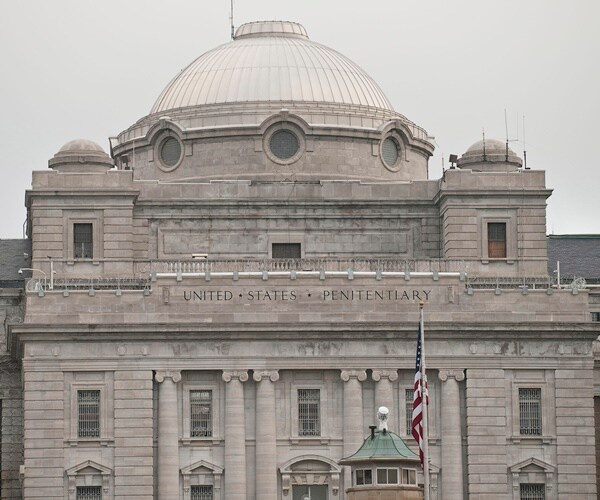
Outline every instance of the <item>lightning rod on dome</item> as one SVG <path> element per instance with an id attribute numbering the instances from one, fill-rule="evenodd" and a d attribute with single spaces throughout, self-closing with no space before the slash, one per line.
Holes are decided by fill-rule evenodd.
<path id="1" fill-rule="evenodd" d="M 229 15 L 230 23 L 230 34 L 232 41 L 234 38 L 235 33 L 234 20 L 234 0 L 230 0 L 230 17 Z"/>

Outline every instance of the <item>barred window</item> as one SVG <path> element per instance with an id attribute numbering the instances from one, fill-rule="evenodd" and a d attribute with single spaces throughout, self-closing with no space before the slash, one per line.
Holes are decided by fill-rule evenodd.
<path id="1" fill-rule="evenodd" d="M 213 486 L 191 486 L 191 500 L 213 500 Z"/>
<path id="2" fill-rule="evenodd" d="M 272 243 L 272 258 L 299 259 L 301 258 L 301 243 Z"/>
<path id="3" fill-rule="evenodd" d="M 521 483 L 520 486 L 520 500 L 545 500 L 545 484 L 535 484 Z"/>
<path id="4" fill-rule="evenodd" d="M 212 415 L 213 411 L 212 406 L 212 390 L 192 390 L 189 395 L 190 399 L 190 433 L 191 437 L 210 437 L 213 435 L 212 428 Z"/>
<path id="5" fill-rule="evenodd" d="M 320 408 L 320 389 L 298 389 L 298 430 L 300 436 L 321 436 Z"/>
<path id="6" fill-rule="evenodd" d="M 74 247 L 74 258 L 89 259 L 93 258 L 93 224 L 89 223 L 76 223 L 73 225 Z"/>
<path id="7" fill-rule="evenodd" d="M 399 484 L 398 479 L 398 469 L 394 468 L 377 468 L 377 485 L 390 484 Z"/>
<path id="8" fill-rule="evenodd" d="M 76 489 L 76 500 L 102 500 L 102 490 L 101 486 L 78 486 Z"/>
<path id="9" fill-rule="evenodd" d="M 100 390 L 80 390 L 77 392 L 78 412 L 78 438 L 93 438 L 100 437 Z"/>
<path id="10" fill-rule="evenodd" d="M 412 417 L 413 407 L 414 389 L 405 389 L 405 397 L 406 419 L 406 436 L 412 436 Z"/>
<path id="11" fill-rule="evenodd" d="M 373 485 L 372 469 L 358 469 L 355 471 L 356 477 L 356 485 Z"/>
<path id="12" fill-rule="evenodd" d="M 542 435 L 542 420 L 541 397 L 541 388 L 519 388 L 519 401 L 520 423 L 520 435 Z"/>
<path id="13" fill-rule="evenodd" d="M 506 223 L 488 223 L 488 258 L 507 258 L 506 232 Z"/>

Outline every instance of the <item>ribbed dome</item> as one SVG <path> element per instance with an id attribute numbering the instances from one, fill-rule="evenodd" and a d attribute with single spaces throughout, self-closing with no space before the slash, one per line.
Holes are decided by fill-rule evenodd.
<path id="1" fill-rule="evenodd" d="M 353 62 L 334 50 L 309 40 L 304 28 L 296 23 L 277 21 L 247 23 L 238 29 L 234 40 L 202 55 L 181 72 L 164 90 L 152 108 L 151 113 L 158 113 L 173 109 L 223 103 L 294 101 L 366 106 L 394 111 L 390 103 L 374 80 Z"/>

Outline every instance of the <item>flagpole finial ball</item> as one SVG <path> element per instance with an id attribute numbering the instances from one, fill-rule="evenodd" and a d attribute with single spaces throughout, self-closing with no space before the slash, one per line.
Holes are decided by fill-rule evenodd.
<path id="1" fill-rule="evenodd" d="M 419 304 L 420 309 L 424 309 L 423 308 L 425 304 L 425 303 L 422 299 L 419 303 Z"/>

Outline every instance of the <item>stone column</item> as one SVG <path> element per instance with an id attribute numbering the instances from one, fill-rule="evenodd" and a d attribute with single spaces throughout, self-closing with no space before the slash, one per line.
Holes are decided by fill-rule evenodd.
<path id="1" fill-rule="evenodd" d="M 397 432 L 397 424 L 399 417 L 394 407 L 393 390 L 393 382 L 398 379 L 398 374 L 397 370 L 387 369 L 374 369 L 372 373 L 372 379 L 376 382 L 375 387 L 375 405 L 376 409 L 382 406 L 387 407 L 390 411 L 390 417 L 388 420 L 388 429 L 394 432 Z"/>
<path id="2" fill-rule="evenodd" d="M 445 500 L 463 500 L 463 485 L 462 440 L 460 414 L 460 399 L 458 382 L 465 379 L 464 370 L 439 370 L 439 378 L 442 382 L 441 393 L 441 484 L 441 497 Z"/>
<path id="3" fill-rule="evenodd" d="M 226 383 L 225 394 L 225 448 L 224 452 L 225 478 L 225 499 L 230 500 L 246 500 L 246 450 L 244 392 L 242 383 L 248 381 L 248 375 L 247 371 L 232 370 L 223 372 L 222 379 Z"/>
<path id="4" fill-rule="evenodd" d="M 343 410 L 344 408 L 343 420 L 344 457 L 346 457 L 356 452 L 362 444 L 368 432 L 365 432 L 363 421 L 363 398 L 361 382 L 365 381 L 367 377 L 365 370 L 341 370 L 341 378 L 344 382 L 343 397 Z M 351 487 L 351 475 L 349 467 L 345 467 L 344 482 L 345 489 Z"/>
<path id="5" fill-rule="evenodd" d="M 276 431 L 275 383 L 279 378 L 278 370 L 254 370 L 253 379 L 257 384 L 256 403 L 256 499 L 277 499 L 277 464 Z"/>
<path id="6" fill-rule="evenodd" d="M 178 430 L 178 407 L 176 383 L 182 379 L 179 371 L 156 371 L 155 380 L 159 383 L 158 420 L 158 498 L 179 498 L 179 453 Z"/>

